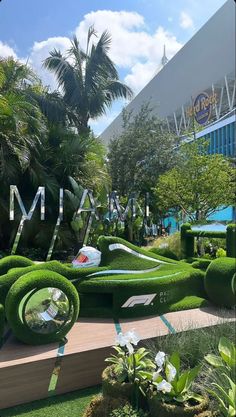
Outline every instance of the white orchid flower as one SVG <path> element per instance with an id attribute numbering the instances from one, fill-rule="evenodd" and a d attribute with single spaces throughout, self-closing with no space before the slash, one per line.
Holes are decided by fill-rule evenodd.
<path id="1" fill-rule="evenodd" d="M 129 331 L 125 334 L 125 336 L 129 342 L 136 346 L 140 340 L 140 338 L 138 334 L 133 330 Z"/>
<path id="2" fill-rule="evenodd" d="M 157 384 L 156 385 L 157 390 L 163 392 L 164 394 L 166 393 L 170 393 L 172 389 L 172 385 L 164 379 L 159 383 Z"/>
<path id="3" fill-rule="evenodd" d="M 116 345 L 118 345 L 122 347 L 126 346 L 127 341 L 125 336 L 121 331 L 117 336 L 115 340 Z"/>
<path id="4" fill-rule="evenodd" d="M 166 356 L 164 352 L 160 351 L 159 351 L 156 356 L 155 358 L 155 362 L 159 368 L 163 368 L 162 367 L 165 361 L 165 356 Z"/>
<path id="5" fill-rule="evenodd" d="M 177 371 L 175 367 L 170 363 L 168 363 L 166 367 L 166 372 L 167 380 L 168 382 L 172 382 L 174 379 L 176 375 Z"/>
<path id="6" fill-rule="evenodd" d="M 160 368 L 155 372 L 154 371 L 153 376 L 152 379 L 154 383 L 160 375 L 160 372 L 163 370 Z"/>
<path id="7" fill-rule="evenodd" d="M 116 344 L 122 347 L 126 347 L 128 350 L 130 355 L 131 354 L 134 352 L 133 344 L 134 345 L 136 346 L 140 340 L 140 337 L 132 330 L 133 331 L 129 331 L 124 334 L 121 331 L 116 338 Z"/>

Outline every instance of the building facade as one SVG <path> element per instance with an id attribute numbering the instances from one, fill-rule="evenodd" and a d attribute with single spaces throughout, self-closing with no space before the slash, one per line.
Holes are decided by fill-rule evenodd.
<path id="1" fill-rule="evenodd" d="M 172 59 L 166 63 L 160 71 L 127 106 L 127 110 L 136 115 L 144 103 L 149 103 L 153 109 L 170 131 L 185 142 L 204 137 L 209 140 L 209 154 L 219 153 L 234 159 L 236 155 L 236 137 L 235 126 L 236 118 L 235 111 L 236 107 L 235 58 L 235 12 L 236 4 L 234 0 L 228 0 Z M 112 138 L 122 133 L 122 115 L 120 114 L 106 129 L 101 136 L 104 143 L 108 144 Z M 211 220 L 230 220 L 235 219 L 235 209 L 230 207 L 216 214 Z"/>
<path id="2" fill-rule="evenodd" d="M 228 156 L 236 156 L 235 131 L 235 104 L 236 100 L 235 92 L 235 0 L 228 0 L 207 22 L 161 70 L 127 106 L 127 111 L 131 111 L 134 115 L 138 113 L 143 103 L 149 103 L 153 110 L 167 126 L 170 132 L 174 132 L 179 137 L 184 137 L 195 128 L 197 132 L 196 137 L 204 136 L 210 139 L 210 153 L 222 153 Z M 122 115 L 120 114 L 105 130 L 100 137 L 106 144 L 115 136 L 119 135 L 122 131 Z"/>

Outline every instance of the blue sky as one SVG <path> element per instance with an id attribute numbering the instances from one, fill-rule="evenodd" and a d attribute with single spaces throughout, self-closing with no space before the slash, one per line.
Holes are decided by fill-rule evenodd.
<path id="1" fill-rule="evenodd" d="M 70 37 L 76 33 L 83 47 L 85 41 L 87 29 L 93 23 L 99 34 L 106 29 L 110 31 L 113 40 L 110 54 L 117 67 L 121 79 L 133 88 L 135 95 L 139 92 L 155 74 L 160 68 L 160 62 L 165 44 L 168 58 L 172 57 L 217 10 L 224 4 L 226 0 L 102 0 L 1 0 L 0 5 L 0 56 L 12 55 L 24 61 L 28 60 L 45 84 L 49 85 L 53 90 L 56 86 L 55 80 L 52 75 L 42 68 L 42 60 L 48 56 L 49 51 L 55 47 L 63 52 L 68 48 Z M 97 135 L 101 133 L 104 129 L 120 111 L 125 104 L 123 101 L 113 104 L 107 115 L 90 124 Z"/>

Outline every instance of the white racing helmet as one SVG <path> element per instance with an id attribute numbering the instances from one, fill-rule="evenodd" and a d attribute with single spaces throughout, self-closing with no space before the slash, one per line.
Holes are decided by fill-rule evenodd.
<path id="1" fill-rule="evenodd" d="M 99 266 L 99 265 L 101 261 L 101 252 L 98 250 L 90 246 L 86 246 L 81 248 L 75 258 L 72 262 L 73 267 L 77 268 L 94 267 Z"/>

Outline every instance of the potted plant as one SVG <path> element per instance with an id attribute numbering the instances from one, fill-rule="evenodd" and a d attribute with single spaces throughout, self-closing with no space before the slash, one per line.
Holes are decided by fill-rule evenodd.
<path id="1" fill-rule="evenodd" d="M 155 372 L 141 372 L 141 376 L 146 384 L 145 388 L 148 394 L 148 398 L 150 413 L 152 417 L 185 417 L 183 416 L 193 417 L 200 416 L 208 407 L 208 397 L 199 395 L 191 390 L 193 382 L 200 370 L 200 366 L 181 372 L 180 365 L 180 355 L 176 352 L 169 357 L 163 352 L 158 352 L 155 358 L 157 368 L 156 368 Z"/>
<path id="2" fill-rule="evenodd" d="M 139 386 L 142 380 L 140 372 L 149 372 L 155 369 L 155 365 L 148 357 L 148 351 L 144 348 L 140 348 L 135 350 L 134 346 L 137 346 L 140 339 L 134 331 L 130 331 L 125 334 L 121 333 L 116 337 L 116 346 L 113 347 L 117 353 L 106 359 L 106 362 L 110 363 L 111 365 L 104 369 L 102 376 L 102 382 L 103 394 L 104 396 L 119 397 L 125 398 L 131 402 L 136 407 L 138 407 L 139 399 Z"/>

